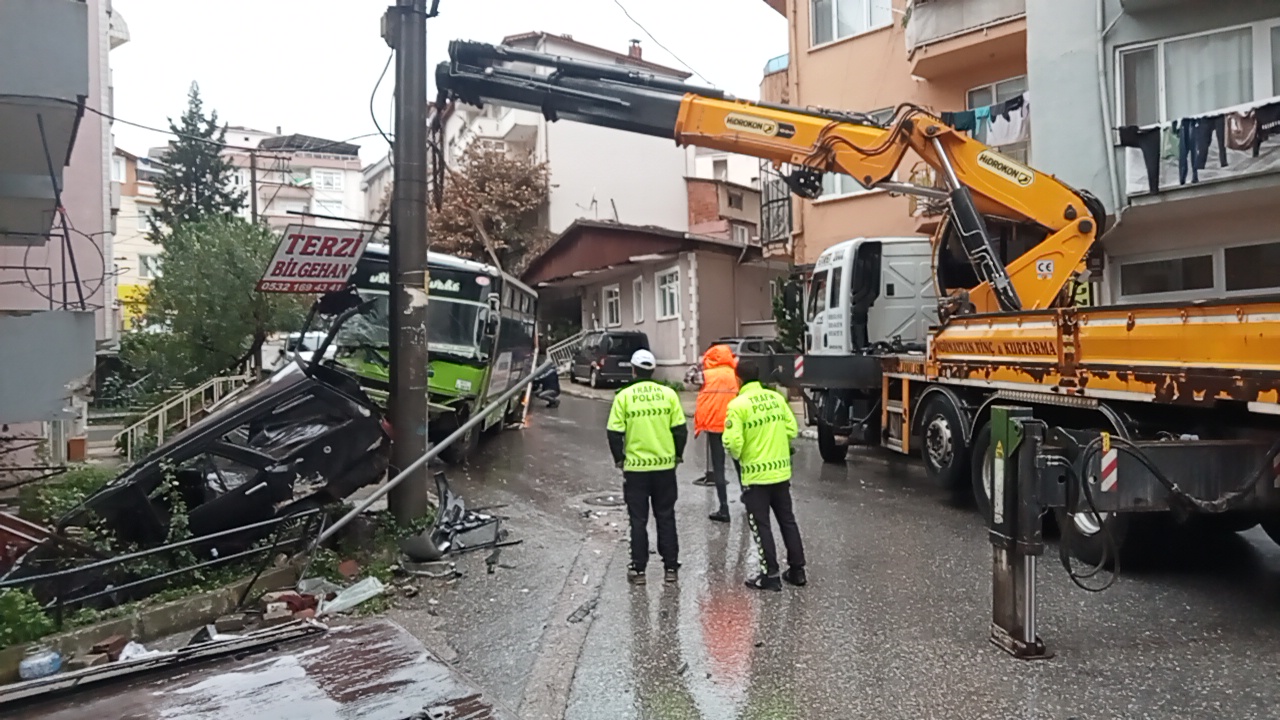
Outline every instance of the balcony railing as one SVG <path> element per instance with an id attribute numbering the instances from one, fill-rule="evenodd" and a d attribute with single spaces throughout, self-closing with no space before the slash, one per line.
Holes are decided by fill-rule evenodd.
<path id="1" fill-rule="evenodd" d="M 914 52 L 918 48 L 1026 15 L 1026 0 L 912 0 L 905 35 L 908 53 Z"/>
<path id="2" fill-rule="evenodd" d="M 1191 148 L 1185 147 L 1173 123 L 1137 128 L 1142 147 L 1122 147 L 1127 196 L 1148 196 L 1183 187 L 1213 185 L 1280 172 L 1280 95 L 1266 100 L 1216 111 L 1195 121 L 1222 125 L 1223 135 L 1219 136 L 1216 126 L 1202 135 L 1208 142 L 1190 142 Z M 1234 114 L 1240 119 L 1235 133 L 1228 124 Z M 1248 144 L 1250 128 L 1258 140 Z M 1151 182 L 1149 167 L 1156 171 L 1155 183 Z M 1193 138 L 1201 133 L 1191 132 Z"/>

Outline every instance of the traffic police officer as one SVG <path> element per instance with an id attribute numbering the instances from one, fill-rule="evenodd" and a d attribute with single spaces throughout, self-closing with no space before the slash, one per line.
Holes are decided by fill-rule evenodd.
<path id="1" fill-rule="evenodd" d="M 760 369 L 754 362 L 739 361 L 736 372 L 742 384 L 739 395 L 729 403 L 722 439 L 727 452 L 740 463 L 740 475 L 743 488 L 742 498 L 761 556 L 761 573 L 745 582 L 749 588 L 781 591 L 781 579 L 801 587 L 806 583 L 804 550 L 798 525 L 795 519 L 790 491 L 792 440 L 799 434 L 795 415 L 784 396 L 760 384 Z M 787 552 L 788 570 L 780 577 L 775 543 L 770 524 L 770 511 L 777 520 Z"/>
<path id="2" fill-rule="evenodd" d="M 678 394 L 673 390 L 652 380 L 657 361 L 649 350 L 640 349 L 631 356 L 632 373 L 636 380 L 616 394 L 608 417 L 607 432 L 610 449 L 615 462 L 624 474 L 624 497 L 629 514 L 631 561 L 627 579 L 634 584 L 644 584 L 649 552 L 647 528 L 649 510 L 651 505 L 657 529 L 657 548 L 663 562 L 666 582 L 676 582 L 679 565 L 674 506 L 677 498 L 676 465 L 681 462 L 687 439 L 686 419 Z"/>

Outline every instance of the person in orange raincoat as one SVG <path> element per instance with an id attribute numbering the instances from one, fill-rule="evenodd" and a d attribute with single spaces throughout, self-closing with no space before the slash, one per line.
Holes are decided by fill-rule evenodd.
<path id="1" fill-rule="evenodd" d="M 738 395 L 739 385 L 735 370 L 738 360 L 727 345 L 720 344 L 710 347 L 702 358 L 704 380 L 696 400 L 695 421 L 695 438 L 705 432 L 707 436 L 707 452 L 711 465 L 710 477 L 716 488 L 719 504 L 718 510 L 708 516 L 710 520 L 721 522 L 729 522 L 725 466 L 725 453 L 721 438 L 723 433 L 728 403 Z"/>

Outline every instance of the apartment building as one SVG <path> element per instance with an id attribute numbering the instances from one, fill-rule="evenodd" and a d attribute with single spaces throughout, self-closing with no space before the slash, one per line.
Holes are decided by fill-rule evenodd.
<path id="1" fill-rule="evenodd" d="M 1095 3 L 1027 3 L 1028 71 L 1037 113 L 1036 139 L 1031 151 L 1032 164 L 1100 197 L 1111 215 L 1113 228 L 1104 236 L 1105 262 L 1101 280 L 1104 302 L 1177 301 L 1276 293 L 1280 282 L 1280 178 L 1280 3 L 1243 0 L 1220 0 L 1211 6 L 1183 0 L 1101 0 Z"/>
<path id="2" fill-rule="evenodd" d="M 250 219 L 254 214 L 273 228 L 282 229 L 289 224 L 326 225 L 336 227 L 356 227 L 355 223 L 345 223 L 332 218 L 364 219 L 365 213 L 365 197 L 358 145 L 301 134 L 276 134 L 259 138 L 264 133 L 249 130 L 238 133 L 228 132 L 228 147 L 222 153 L 237 169 L 232 182 L 249 193 L 243 213 Z M 329 218 L 306 217 L 295 213 L 308 213 Z M 247 146 L 235 141 L 242 136 L 247 139 Z M 243 147 L 257 147 L 256 151 L 247 151 Z M 252 181 L 256 166 L 256 184 Z M 256 204 L 253 195 L 256 189 Z"/>
<path id="3" fill-rule="evenodd" d="M 514 152 L 533 153 L 538 160 L 549 164 L 552 182 L 547 213 L 548 230 L 557 235 L 578 219 L 607 220 L 638 226 L 650 225 L 680 231 L 688 230 L 688 202 L 684 178 L 690 174 L 690 151 L 668 140 L 573 122 L 548 122 L 540 113 L 488 105 L 484 109 L 458 103 L 443 121 L 442 151 L 451 166 L 473 141 Z M 590 45 L 572 37 L 541 32 L 529 32 L 503 38 L 502 43 L 513 47 L 583 60 L 630 66 L 671 79 L 686 80 L 691 74 L 645 60 L 638 40 L 622 53 Z"/>
<path id="4" fill-rule="evenodd" d="M 112 90 L 109 52 L 128 41 L 127 26 L 108 0 L 6 0 L 0 7 L 0 230 L 0 404 L 0 480 L 16 466 L 55 465 L 83 451 L 83 444 L 67 440 L 84 434 L 86 402 L 97 354 L 111 352 L 118 339 L 113 305 L 115 276 L 111 271 L 113 215 L 118 203 L 110 177 L 112 142 L 110 121 Z"/>
<path id="5" fill-rule="evenodd" d="M 900 103 L 912 102 L 940 113 L 971 110 L 983 116 L 1026 93 L 1027 30 L 1025 0 L 765 0 L 789 19 L 789 57 L 769 62 L 760 88 L 764 100 L 866 113 L 886 121 Z M 790 222 L 796 263 L 813 263 L 823 250 L 840 241 L 861 236 L 900 236 L 932 231 L 941 210 L 883 190 L 867 190 L 851 177 L 833 174 L 825 177 L 823 195 L 814 201 L 793 199 Z M 776 235 L 782 213 L 778 180 L 765 172 L 761 182 L 768 238 Z M 910 154 L 900 167 L 896 180 L 930 184 L 935 176 Z M 999 148 L 1011 157 L 1024 159 L 1032 142 L 1023 139 Z"/>
<path id="6" fill-rule="evenodd" d="M 162 248 L 149 239 L 150 219 L 159 205 L 155 181 L 163 172 L 158 162 L 146 157 L 139 157 L 120 148 L 115 148 L 112 166 L 112 181 L 118 184 L 120 201 L 116 222 L 113 264 L 117 287 L 117 311 L 121 331 L 130 329 L 145 312 L 146 293 L 150 284 L 162 271 L 160 264 Z"/>

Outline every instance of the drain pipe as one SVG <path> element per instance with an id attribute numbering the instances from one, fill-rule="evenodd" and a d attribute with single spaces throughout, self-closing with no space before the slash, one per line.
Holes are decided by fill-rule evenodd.
<path id="1" fill-rule="evenodd" d="M 362 513 L 424 465 L 432 460 L 466 433 L 480 423 L 489 413 L 482 411 L 473 414 L 467 421 L 439 443 L 432 446 L 427 452 L 401 471 L 345 515 L 327 528 L 308 549 L 306 553 L 311 553 L 324 542 L 330 538 L 357 516 Z M 510 388 L 486 407 L 503 405 L 533 382 L 531 381 L 555 364 L 549 360 L 536 368 L 516 385 Z"/>
<path id="2" fill-rule="evenodd" d="M 1116 219 L 1112 229 L 1120 225 L 1123 208 L 1121 203 L 1122 195 L 1116 159 L 1115 145 L 1113 141 L 1113 116 L 1107 81 L 1108 77 L 1106 61 L 1105 42 L 1106 37 L 1123 15 L 1123 10 L 1104 28 L 1106 0 L 1097 0 L 1096 13 L 1096 31 L 1098 36 L 1097 63 L 1099 81 L 1100 107 L 1106 139 L 1105 145 L 1108 170 Z"/>

